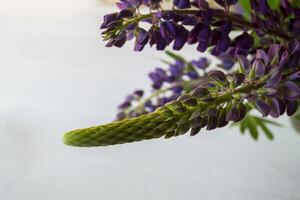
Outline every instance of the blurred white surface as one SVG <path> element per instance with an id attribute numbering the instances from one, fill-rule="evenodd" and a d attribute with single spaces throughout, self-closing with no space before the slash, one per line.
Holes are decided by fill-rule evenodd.
<path id="1" fill-rule="evenodd" d="M 74 148 L 66 146 L 61 142 L 62 134 L 69 130 L 107 122 L 114 118 L 116 105 L 130 92 L 137 88 L 149 88 L 146 74 L 157 65 L 160 53 L 148 48 L 141 53 L 133 53 L 131 44 L 121 49 L 105 48 L 100 36 L 98 27 L 104 14 L 115 8 L 100 6 L 96 0 L 12 0 L 8 1 L 0 0 L 0 36 L 1 40 L 0 79 L 0 200 L 33 200 L 37 199 L 50 200 L 96 200 L 139 199 L 148 200 L 152 199 L 189 200 L 199 199 L 210 200 L 226 199 L 237 200 L 265 200 L 300 199 L 300 138 L 292 129 L 286 118 L 282 118 L 285 128 L 274 129 L 276 139 L 270 143 L 263 135 L 257 143 L 248 136 L 243 136 L 235 129 L 221 129 L 210 132 L 203 132 L 195 137 L 184 136 L 168 140 L 161 139 L 119 146 L 100 148 Z M 184 53 L 190 57 L 197 55 L 193 47 L 185 48 Z"/>

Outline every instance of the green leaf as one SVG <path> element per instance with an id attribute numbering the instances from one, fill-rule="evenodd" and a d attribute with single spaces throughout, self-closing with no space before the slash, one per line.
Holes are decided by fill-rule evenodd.
<path id="1" fill-rule="evenodd" d="M 281 127 L 281 124 L 278 123 L 264 118 L 256 117 L 257 120 L 260 120 L 267 124 L 270 124 L 276 126 Z"/>
<path id="2" fill-rule="evenodd" d="M 240 126 L 240 130 L 242 134 L 244 134 L 246 130 L 247 126 L 246 121 L 245 120 L 241 122 Z"/>
<path id="3" fill-rule="evenodd" d="M 292 2 L 291 2 L 294 7 L 300 7 L 300 0 L 292 0 Z"/>
<path id="4" fill-rule="evenodd" d="M 269 6 L 273 9 L 278 10 L 280 6 L 280 0 L 268 0 L 268 2 Z"/>
<path id="5" fill-rule="evenodd" d="M 250 1 L 248 0 L 239 0 L 239 3 L 242 8 L 243 8 L 244 12 L 243 14 L 246 19 L 250 19 L 251 8 Z"/>
<path id="6" fill-rule="evenodd" d="M 268 125 L 280 126 L 280 124 L 275 122 L 261 117 L 255 116 L 248 114 L 243 121 L 236 123 L 234 123 L 230 126 L 239 126 L 241 134 L 243 134 L 247 132 L 249 132 L 251 136 L 254 140 L 257 140 L 259 138 L 259 134 L 262 133 L 264 133 L 268 139 L 273 140 L 274 138 L 273 134 L 269 128 Z"/>
<path id="7" fill-rule="evenodd" d="M 256 122 L 255 118 L 254 118 L 250 116 L 249 118 L 248 127 L 250 134 L 254 140 L 257 140 L 258 138 L 259 133 L 256 126 Z"/>
<path id="8" fill-rule="evenodd" d="M 267 137 L 268 139 L 273 140 L 274 138 L 273 134 L 271 132 L 267 126 L 261 121 L 258 122 L 261 128 Z"/>
<path id="9" fill-rule="evenodd" d="M 166 50 L 165 53 L 170 57 L 176 60 L 181 60 L 179 61 L 185 62 L 185 59 L 181 56 L 180 55 L 170 51 Z"/>

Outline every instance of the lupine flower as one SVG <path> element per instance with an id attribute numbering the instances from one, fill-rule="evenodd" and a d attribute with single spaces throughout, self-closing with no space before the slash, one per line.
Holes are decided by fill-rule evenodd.
<path id="1" fill-rule="evenodd" d="M 118 4 L 120 12 L 106 15 L 101 26 L 103 37 L 107 42 L 108 47 L 122 47 L 130 38 L 135 38 L 134 50 L 141 51 L 146 45 L 155 46 L 157 50 L 163 50 L 172 44 L 174 50 L 180 50 L 185 44 L 194 45 L 197 50 L 201 52 L 207 51 L 216 56 L 222 62 L 216 66 L 211 64 L 205 57 L 189 62 L 176 54 L 168 53 L 174 60 L 167 69 L 157 68 L 149 74 L 152 86 L 151 96 L 145 97 L 143 90 L 138 90 L 127 96 L 119 106 L 117 117 L 118 122 L 68 133 L 65 140 L 67 144 L 83 146 L 98 146 L 124 143 L 162 137 L 168 138 L 186 133 L 190 128 L 192 136 L 198 134 L 201 129 L 211 130 L 223 127 L 230 123 L 240 122 L 242 132 L 248 129 L 254 139 L 258 138 L 257 126 L 261 127 L 269 138 L 273 138 L 264 124 L 269 121 L 248 116 L 252 109 L 258 110 L 263 117 L 269 117 L 277 118 L 285 113 L 290 117 L 297 112 L 300 95 L 300 9 L 293 5 L 287 0 L 281 0 L 277 9 L 270 8 L 267 0 L 251 0 L 251 19 L 245 19 L 240 13 L 232 13 L 230 7 L 238 2 L 237 0 L 214 0 L 222 7 L 218 9 L 210 8 L 208 3 L 204 0 L 173 0 L 174 9 L 163 8 L 161 0 L 121 0 Z M 141 13 L 138 8 L 143 5 L 149 7 L 150 13 Z M 149 23 L 143 27 L 142 23 Z M 230 34 L 237 30 L 237 34 Z"/>

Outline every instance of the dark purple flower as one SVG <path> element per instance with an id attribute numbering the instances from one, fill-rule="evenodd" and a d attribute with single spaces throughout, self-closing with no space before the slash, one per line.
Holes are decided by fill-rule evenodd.
<path id="1" fill-rule="evenodd" d="M 204 97 L 209 95 L 209 92 L 207 88 L 199 87 L 198 87 L 194 89 L 191 93 L 192 96 L 199 97 Z"/>
<path id="2" fill-rule="evenodd" d="M 261 77 L 265 74 L 265 66 L 262 59 L 255 59 L 252 65 L 253 68 L 255 72 L 256 76 Z"/>
<path id="3" fill-rule="evenodd" d="M 237 3 L 238 0 L 215 0 L 219 5 L 224 7 L 227 6 L 233 5 Z"/>
<path id="4" fill-rule="evenodd" d="M 144 1 L 140 0 L 119 0 L 122 1 L 117 3 L 118 8 L 122 10 L 129 9 L 135 9 L 139 7 L 142 3 Z"/>
<path id="5" fill-rule="evenodd" d="M 167 76 L 165 71 L 164 70 L 160 68 L 156 68 L 154 72 L 149 73 L 149 76 L 153 83 L 153 88 L 157 89 L 161 88 L 161 87 L 163 83 L 166 79 Z"/>
<path id="6" fill-rule="evenodd" d="M 268 52 L 268 57 L 270 60 L 271 65 L 274 61 L 276 63 L 278 59 L 279 45 L 277 44 L 272 44 L 269 49 Z"/>
<path id="7" fill-rule="evenodd" d="M 270 103 L 269 101 L 270 109 L 270 113 L 269 111 L 270 116 L 275 117 L 273 118 L 277 118 L 281 115 L 280 108 L 280 104 L 277 98 L 270 98 Z"/>
<path id="8" fill-rule="evenodd" d="M 281 56 L 279 63 L 280 67 L 284 67 L 287 63 L 289 59 L 289 55 L 288 51 L 284 51 L 282 55 Z"/>
<path id="9" fill-rule="evenodd" d="M 265 65 L 267 65 L 269 61 L 269 59 L 267 55 L 264 50 L 260 49 L 259 48 L 256 52 L 256 59 L 260 59 L 263 60 Z"/>
<path id="10" fill-rule="evenodd" d="M 144 95 L 144 91 L 142 90 L 137 90 L 133 92 L 135 93 L 134 94 L 138 96 L 138 97 L 142 97 Z"/>
<path id="11" fill-rule="evenodd" d="M 149 41 L 149 37 L 148 32 L 141 28 L 140 28 L 138 32 L 138 34 L 136 38 L 134 50 L 137 51 L 141 51 L 148 42 Z"/>
<path id="12" fill-rule="evenodd" d="M 296 72 L 290 75 L 288 78 L 290 81 L 295 81 L 300 79 L 300 71 Z"/>
<path id="13" fill-rule="evenodd" d="M 176 36 L 177 28 L 175 24 L 173 23 L 175 22 L 168 21 L 164 21 L 166 22 L 162 22 L 160 26 L 160 30 L 161 36 L 165 39 L 170 39 L 168 38 L 172 39 Z"/>
<path id="14" fill-rule="evenodd" d="M 187 76 L 191 79 L 193 79 L 191 80 L 195 79 L 199 78 L 199 74 L 195 71 L 193 70 L 191 70 L 187 72 Z"/>
<path id="15" fill-rule="evenodd" d="M 269 96 L 275 96 L 278 92 L 278 91 L 277 87 L 276 87 L 272 85 L 265 85 L 263 89 L 264 89 L 266 95 Z"/>
<path id="16" fill-rule="evenodd" d="M 228 111 L 226 114 L 226 121 L 235 121 L 239 119 L 240 115 L 239 111 L 235 105 L 233 105 Z"/>
<path id="17" fill-rule="evenodd" d="M 234 121 L 235 122 L 236 122 L 240 121 L 244 119 L 248 111 L 246 106 L 242 103 L 239 103 L 237 106 L 237 108 L 239 112 L 239 118 Z"/>
<path id="18" fill-rule="evenodd" d="M 173 2 L 174 6 L 175 6 L 180 9 L 184 9 L 192 7 L 191 6 L 191 4 L 189 0 L 173 0 Z"/>
<path id="19" fill-rule="evenodd" d="M 131 106 L 131 103 L 127 101 L 125 101 L 125 102 L 119 105 L 118 108 L 121 109 L 125 109 Z"/>
<path id="20" fill-rule="evenodd" d="M 220 128 L 225 126 L 229 123 L 226 119 L 226 109 L 224 108 L 220 110 L 218 118 L 218 127 Z"/>
<path id="21" fill-rule="evenodd" d="M 293 8 L 291 4 L 290 4 L 288 0 L 281 0 L 280 3 L 281 10 L 284 14 L 286 17 L 292 14 L 293 10 Z"/>
<path id="22" fill-rule="evenodd" d="M 221 61 L 221 67 L 226 70 L 228 70 L 232 68 L 234 66 L 235 62 L 234 57 L 229 54 L 224 53 L 218 56 L 218 57 Z"/>
<path id="23" fill-rule="evenodd" d="M 209 8 L 209 5 L 207 1 L 205 0 L 195 0 L 192 2 L 191 3 L 193 6 L 198 8 L 201 9 L 205 10 Z"/>
<path id="24" fill-rule="evenodd" d="M 217 128 L 218 124 L 218 116 L 211 116 L 213 117 L 208 117 L 207 125 L 206 130 L 212 130 Z"/>
<path id="25" fill-rule="evenodd" d="M 245 78 L 245 75 L 241 73 L 235 73 L 231 76 L 233 77 L 233 81 L 235 85 L 235 86 L 239 86 L 240 85 L 244 82 Z"/>
<path id="26" fill-rule="evenodd" d="M 189 44 L 193 44 L 197 42 L 198 42 L 198 35 L 203 26 L 201 23 L 197 23 L 199 24 L 196 24 L 190 32 L 187 42 Z"/>
<path id="27" fill-rule="evenodd" d="M 251 2 L 252 9 L 258 12 L 263 14 L 267 14 L 270 10 L 270 8 L 268 4 L 267 0 L 253 0 L 249 1 Z"/>
<path id="28" fill-rule="evenodd" d="M 278 70 L 273 73 L 272 74 L 268 80 L 267 83 L 269 85 L 275 86 L 276 85 L 281 81 L 282 77 L 282 72 L 279 70 Z"/>
<path id="29" fill-rule="evenodd" d="M 187 40 L 188 39 L 189 31 L 184 28 L 184 26 L 179 26 L 177 30 L 177 34 L 176 34 L 174 43 L 173 48 L 175 50 L 179 50 L 183 47 Z"/>
<path id="30" fill-rule="evenodd" d="M 161 35 L 160 30 L 157 30 L 154 26 L 149 30 L 150 40 L 149 42 L 150 46 L 154 46 L 152 45 L 156 44 L 156 49 L 159 50 L 164 50 L 167 45 L 166 41 Z"/>
<path id="31" fill-rule="evenodd" d="M 204 57 L 203 57 L 198 60 L 193 60 L 191 63 L 198 68 L 203 70 L 207 68 L 209 65 L 208 59 Z"/>
<path id="32" fill-rule="evenodd" d="M 298 85 L 293 82 L 289 81 L 288 81 L 283 84 L 283 88 L 284 98 L 290 101 L 294 101 L 297 100 L 300 96 L 300 89 Z"/>
<path id="33" fill-rule="evenodd" d="M 254 44 L 254 40 L 253 40 L 252 36 L 251 36 L 246 32 L 244 32 L 244 33 L 235 38 L 234 41 L 236 48 L 236 54 L 239 55 L 246 55 L 248 51 L 252 46 Z"/>
<path id="34" fill-rule="evenodd" d="M 198 39 L 199 43 L 197 49 L 198 51 L 203 52 L 207 49 L 209 43 L 209 39 L 211 32 L 211 30 L 209 26 L 207 25 L 204 26 L 203 25 L 198 34 Z"/>
<path id="35" fill-rule="evenodd" d="M 176 78 L 180 76 L 183 72 L 184 67 L 184 63 L 182 61 L 178 60 L 175 60 L 177 61 L 173 64 L 171 64 L 169 70 L 172 76 Z"/>
<path id="36" fill-rule="evenodd" d="M 263 116 L 264 117 L 268 116 L 270 111 L 270 107 L 267 103 L 260 99 L 257 99 L 255 102 L 255 103 L 257 110 L 261 112 Z"/>
<path id="37" fill-rule="evenodd" d="M 217 56 L 222 53 L 226 51 L 230 45 L 231 41 L 229 37 L 227 36 L 229 35 L 222 35 L 217 42 L 216 46 L 215 47 L 212 52 L 213 55 Z"/>
<path id="38" fill-rule="evenodd" d="M 227 79 L 226 75 L 221 71 L 219 70 L 214 70 L 208 73 L 208 77 L 209 77 L 214 80 L 218 82 L 225 82 Z"/>
<path id="39" fill-rule="evenodd" d="M 103 17 L 103 22 L 100 28 L 103 29 L 110 27 L 114 22 L 118 20 L 118 13 L 111 13 L 113 14 L 108 14 Z"/>
<path id="40" fill-rule="evenodd" d="M 246 57 L 242 55 L 238 55 L 238 60 L 241 67 L 247 72 L 249 71 L 251 67 L 251 63 L 250 62 Z"/>
<path id="41" fill-rule="evenodd" d="M 182 92 L 183 88 L 180 86 L 174 86 L 173 88 L 172 86 L 172 91 L 177 94 L 180 94 Z"/>
<path id="42" fill-rule="evenodd" d="M 288 116 L 291 116 L 295 114 L 297 110 L 298 106 L 298 105 L 297 101 L 289 101 L 286 106 L 286 111 Z"/>

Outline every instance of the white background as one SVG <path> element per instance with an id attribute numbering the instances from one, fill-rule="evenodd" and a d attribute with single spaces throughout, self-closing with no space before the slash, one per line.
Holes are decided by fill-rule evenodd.
<path id="1" fill-rule="evenodd" d="M 167 140 L 160 139 L 131 144 L 101 148 L 74 148 L 63 145 L 61 140 L 64 132 L 74 129 L 108 122 L 114 118 L 117 104 L 130 92 L 137 88 L 149 88 L 149 82 L 145 75 L 158 64 L 160 53 L 148 48 L 140 54 L 132 51 L 133 45 L 128 43 L 124 49 L 105 48 L 100 35 L 99 27 L 104 14 L 113 11 L 114 7 L 104 7 L 95 0 L 0 0 L 0 164 L 0 200 L 7 200 L 95 200 L 140 199 L 147 200 L 154 199 L 169 200 L 196 199 L 265 200 L 300 199 L 300 138 L 291 127 L 286 117 L 280 119 L 286 126 L 274 130 L 275 140 L 270 142 L 262 135 L 257 143 L 248 136 L 239 135 L 238 130 L 226 128 L 208 132 L 204 131 L 196 137 L 184 136 Z M 198 54 L 194 47 L 184 48 L 184 54 L 192 58 Z"/>

